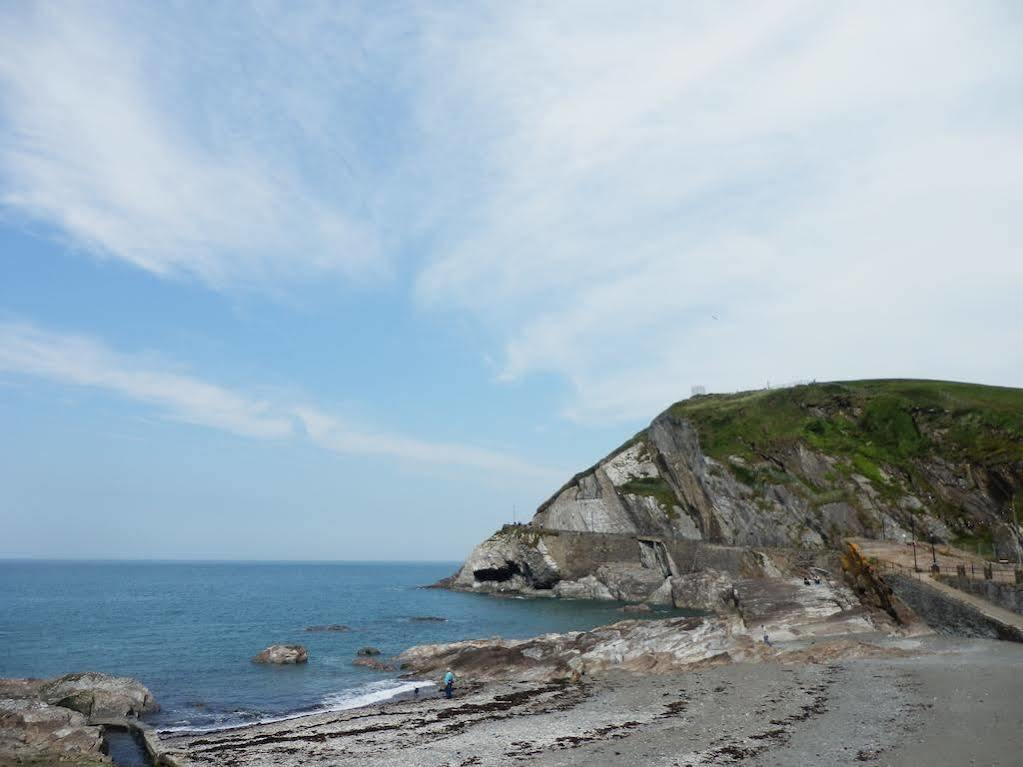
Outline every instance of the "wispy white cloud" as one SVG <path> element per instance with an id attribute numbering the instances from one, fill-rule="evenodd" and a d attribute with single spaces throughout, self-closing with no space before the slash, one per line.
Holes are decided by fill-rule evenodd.
<path id="1" fill-rule="evenodd" d="M 504 453 L 470 445 L 422 440 L 404 435 L 356 428 L 319 408 L 257 398 L 172 369 L 149 356 L 123 354 L 90 337 L 52 332 L 26 323 L 0 322 L 0 373 L 38 378 L 63 384 L 103 390 L 151 406 L 168 417 L 249 438 L 288 440 L 306 436 L 316 445 L 336 453 L 389 457 L 402 461 L 476 468 L 504 475 L 527 476 L 555 481 L 564 474 Z"/>
<path id="2" fill-rule="evenodd" d="M 666 4 L 627 14 L 618 6 L 559 4 L 556 8 L 509 4 L 477 27 L 446 19 L 429 54 L 432 71 L 451 73 L 422 105 L 422 122 L 443 148 L 439 161 L 478 175 L 475 199 L 467 201 L 459 188 L 439 189 L 453 231 L 418 278 L 418 294 L 429 306 L 459 306 L 488 322 L 504 345 L 503 380 L 554 371 L 573 385 L 565 414 L 584 421 L 646 417 L 699 382 L 717 390 L 755 386 L 771 380 L 900 374 L 1023 382 L 1023 359 L 1004 345 L 1005 329 L 1019 336 L 1018 301 L 1006 287 L 1023 288 L 1023 220 L 1015 213 L 1023 203 L 1023 115 L 1013 95 L 1023 84 L 1022 18 L 1007 4 L 824 4 L 795 0 L 758 6 Z M 971 338 L 950 355 L 951 338 Z"/>
<path id="3" fill-rule="evenodd" d="M 286 281 L 336 273 L 354 279 L 409 268 L 421 304 L 476 317 L 492 334 L 498 379 L 511 380 L 552 372 L 571 384 L 565 414 L 582 421 L 646 417 L 699 382 L 717 390 L 753 386 L 769 380 L 894 374 L 968 378 L 1023 385 L 1023 345 L 1004 343 L 1019 327 L 1023 114 L 1018 97 L 1023 82 L 1023 19 L 1014 3 L 828 3 L 784 0 L 768 4 L 649 3 L 625 10 L 619 3 L 499 3 L 470 9 L 424 2 L 388 14 L 376 4 L 193 5 L 186 16 L 153 4 L 11 6 L 0 11 L 1 190 L 7 207 L 56 225 L 72 242 L 163 275 L 191 275 L 219 288 L 249 283 L 272 289 Z"/>
<path id="4" fill-rule="evenodd" d="M 153 361 L 119 354 L 98 341 L 88 337 L 55 333 L 22 323 L 0 323 L 0 371 L 46 379 L 72 385 L 103 389 L 137 401 L 155 405 L 177 419 L 216 428 L 246 437 L 281 438 L 292 434 L 291 420 L 274 413 L 269 403 L 254 400 L 188 375 L 154 367 Z"/>
<path id="5" fill-rule="evenodd" d="M 365 212 L 357 209 L 344 163 L 327 151 L 317 155 L 316 172 L 342 179 L 328 188 L 319 183 L 320 178 L 296 161 L 293 144 L 306 119 L 316 131 L 311 114 L 283 88 L 258 109 L 244 98 L 259 98 L 259 71 L 237 71 L 238 50 L 225 46 L 217 59 L 219 39 L 208 30 L 225 29 L 212 20 L 146 16 L 145 6 L 82 3 L 8 6 L 0 11 L 0 109 L 0 200 L 8 209 L 55 227 L 70 243 L 101 256 L 118 258 L 161 276 L 196 278 L 216 288 L 248 286 L 266 289 L 324 273 L 359 279 L 387 271 L 386 258 Z M 274 133 L 289 126 L 293 138 L 274 142 Z"/>
<path id="6" fill-rule="evenodd" d="M 355 430 L 342 424 L 339 420 L 313 407 L 296 407 L 294 411 L 312 442 L 334 452 L 386 456 L 417 462 L 471 467 L 494 472 L 539 478 L 555 482 L 563 480 L 566 472 L 539 466 L 506 454 L 469 445 L 425 441 L 400 435 Z"/>

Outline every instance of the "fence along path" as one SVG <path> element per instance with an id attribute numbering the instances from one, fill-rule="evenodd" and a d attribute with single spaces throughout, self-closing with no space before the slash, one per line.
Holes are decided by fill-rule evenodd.
<path id="1" fill-rule="evenodd" d="M 946 597 L 973 608 L 991 620 L 1016 629 L 1023 634 L 1023 616 L 993 604 L 987 600 L 932 578 L 929 571 L 915 570 L 900 564 L 883 559 L 876 558 L 877 567 L 884 572 L 890 572 L 910 577 L 914 577 L 919 583 L 939 592 Z"/>

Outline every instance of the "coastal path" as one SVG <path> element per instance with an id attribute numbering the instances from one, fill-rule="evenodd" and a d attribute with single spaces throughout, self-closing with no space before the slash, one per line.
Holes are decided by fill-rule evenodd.
<path id="1" fill-rule="evenodd" d="M 987 600 L 932 578 L 929 570 L 933 561 L 929 549 L 925 560 L 918 552 L 918 567 L 913 567 L 912 550 L 907 555 L 904 544 L 856 538 L 848 541 L 855 544 L 862 554 L 881 571 L 913 578 L 920 584 L 940 594 L 945 598 L 974 609 L 992 622 L 1002 625 L 1023 636 L 1023 615 L 1000 607 Z M 971 562 L 971 557 L 957 555 L 948 547 L 942 547 L 945 553 L 938 555 L 938 567 L 942 570 L 954 569 L 965 562 L 972 564 L 974 573 L 989 563 L 980 560 Z M 967 574 L 972 571 L 967 567 Z"/>

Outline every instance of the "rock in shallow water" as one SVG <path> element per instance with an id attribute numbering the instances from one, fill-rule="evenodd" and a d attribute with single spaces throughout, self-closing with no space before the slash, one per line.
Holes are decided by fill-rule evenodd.
<path id="1" fill-rule="evenodd" d="M 386 663 L 375 658 L 365 657 L 358 657 L 352 661 L 352 665 L 363 667 L 379 671 L 395 671 L 396 669 L 393 665 Z"/>
<path id="2" fill-rule="evenodd" d="M 381 652 L 378 648 L 370 646 L 365 647 L 361 648 L 357 651 L 357 655 L 365 657 L 372 656 L 376 656 L 381 654 Z"/>
<path id="3" fill-rule="evenodd" d="M 588 575 L 578 580 L 564 580 L 557 583 L 554 587 L 554 591 L 558 597 L 569 599 L 611 600 L 614 598 L 607 586 L 601 582 L 593 575 Z"/>
<path id="4" fill-rule="evenodd" d="M 251 659 L 256 663 L 276 664 L 280 665 L 291 664 L 300 664 L 308 662 L 308 653 L 305 647 L 298 645 L 272 645 Z"/>
<path id="5" fill-rule="evenodd" d="M 620 608 L 620 612 L 627 613 L 647 613 L 651 611 L 651 608 L 646 604 L 639 604 L 637 605 L 627 605 Z"/>
<path id="6" fill-rule="evenodd" d="M 305 632 L 336 632 L 338 633 L 347 632 L 351 630 L 349 626 L 341 624 L 331 624 L 329 625 L 323 625 L 309 626 L 305 628 Z"/>

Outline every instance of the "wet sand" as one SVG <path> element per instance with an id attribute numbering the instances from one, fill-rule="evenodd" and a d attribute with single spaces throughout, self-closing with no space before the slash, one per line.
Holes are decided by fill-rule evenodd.
<path id="1" fill-rule="evenodd" d="M 187 754 L 191 764 L 214 767 L 328 765 L 371 767 L 458 767 L 520 764 L 544 767 L 618 765 L 680 767 L 710 765 L 920 765 L 952 767 L 1023 764 L 1023 645 L 981 640 L 959 641 L 930 637 L 914 640 L 879 640 L 881 658 L 832 659 L 825 653 L 797 663 L 732 664 L 664 675 L 612 673 L 574 683 L 505 683 L 463 688 L 453 701 L 430 697 L 228 731 L 164 738 L 168 746 Z"/>

